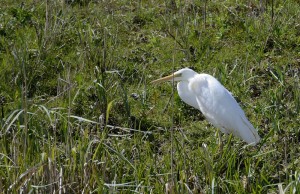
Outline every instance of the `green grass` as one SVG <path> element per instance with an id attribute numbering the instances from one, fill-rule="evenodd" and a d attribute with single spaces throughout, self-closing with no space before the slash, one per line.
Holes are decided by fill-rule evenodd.
<path id="1" fill-rule="evenodd" d="M 294 0 L 278 1 L 250 1 L 173 1 L 135 1 L 125 0 L 104 2 L 87 0 L 61 1 L 15 1 L 3 0 L 0 9 L 0 183 L 0 190 L 4 193 L 211 193 L 300 193 L 300 114 L 300 86 L 299 82 L 300 60 L 300 3 Z M 184 67 L 192 67 L 198 72 L 204 72 L 213 75 L 233 93 L 262 138 L 261 144 L 251 148 L 235 137 L 223 135 L 224 150 L 219 150 L 217 129 L 207 122 L 201 113 L 182 102 L 171 84 L 151 85 L 150 81 Z"/>

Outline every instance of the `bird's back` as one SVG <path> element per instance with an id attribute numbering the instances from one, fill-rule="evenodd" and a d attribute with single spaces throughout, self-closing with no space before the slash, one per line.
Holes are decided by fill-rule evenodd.
<path id="1" fill-rule="evenodd" d="M 189 87 L 189 91 L 195 95 L 198 107 L 205 116 L 212 124 L 221 129 L 222 132 L 227 133 L 231 133 L 249 143 L 255 144 L 259 142 L 260 138 L 256 130 L 248 120 L 245 115 L 244 112 L 230 93 L 219 81 L 212 76 L 205 74 L 199 74 L 190 80 Z"/>

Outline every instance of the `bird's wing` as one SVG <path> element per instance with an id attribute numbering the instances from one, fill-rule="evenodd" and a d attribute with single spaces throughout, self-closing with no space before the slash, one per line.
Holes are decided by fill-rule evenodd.
<path id="1" fill-rule="evenodd" d="M 227 133 L 231 133 L 236 136 L 249 143 L 255 144 L 259 142 L 259 137 L 256 130 L 248 120 L 245 115 L 244 112 L 236 101 L 226 88 L 225 88 L 213 77 L 209 75 L 205 74 L 199 74 L 193 81 L 191 88 L 193 91 L 196 97 L 198 105 L 201 111 L 212 124 L 219 128 L 224 130 Z"/>

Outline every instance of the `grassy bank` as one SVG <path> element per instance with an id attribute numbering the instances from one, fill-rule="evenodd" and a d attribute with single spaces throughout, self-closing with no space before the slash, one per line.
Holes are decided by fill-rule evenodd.
<path id="1" fill-rule="evenodd" d="M 128 0 L 112 1 L 83 0 L 65 1 L 14 1 L 4 0 L 0 9 L 0 190 L 5 193 L 199 193 L 300 193 L 300 114 L 300 87 L 299 83 L 300 63 L 300 4 L 296 1 L 202 1 L 132 1 Z M 217 129 L 204 119 L 202 114 L 181 101 L 171 84 L 151 85 L 151 81 L 183 67 L 191 67 L 197 71 L 212 74 L 233 94 L 262 138 L 261 144 L 251 148 L 235 137 L 222 135 L 224 148 L 219 150 Z"/>

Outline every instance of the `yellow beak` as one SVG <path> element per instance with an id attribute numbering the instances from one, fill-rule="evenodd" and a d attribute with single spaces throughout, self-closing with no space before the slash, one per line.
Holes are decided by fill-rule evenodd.
<path id="1" fill-rule="evenodd" d="M 172 81 L 175 77 L 179 77 L 182 75 L 178 74 L 174 74 L 164 77 L 158 79 L 151 82 L 152 84 L 156 84 L 161 83 L 167 81 Z"/>

